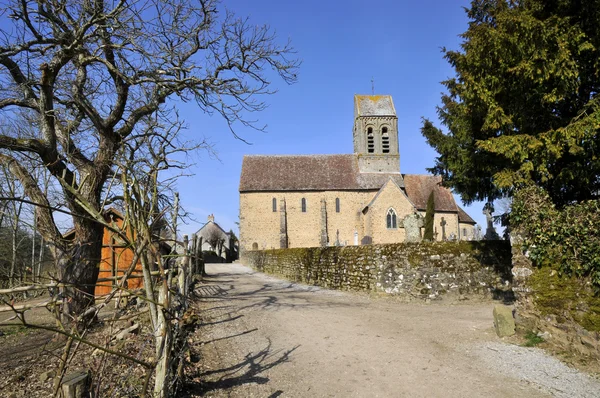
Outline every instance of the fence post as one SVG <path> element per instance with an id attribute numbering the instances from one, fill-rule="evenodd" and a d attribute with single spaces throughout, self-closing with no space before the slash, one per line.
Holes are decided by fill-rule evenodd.
<path id="1" fill-rule="evenodd" d="M 198 269 L 197 264 L 198 266 L 197 255 L 197 236 L 196 234 L 192 234 L 191 245 L 191 259 L 190 270 L 190 274 L 193 275 L 198 273 Z"/>
<path id="2" fill-rule="evenodd" d="M 199 236 L 198 252 L 199 262 L 199 273 L 203 278 L 206 274 L 205 273 L 205 265 L 204 261 L 202 248 L 203 246 L 203 237 Z"/>
<path id="3" fill-rule="evenodd" d="M 179 287 L 179 291 L 182 296 L 187 296 L 187 283 L 189 260 L 189 246 L 188 248 L 189 242 L 188 235 L 183 235 L 183 256 L 180 261 L 179 274 L 178 273 Z"/>

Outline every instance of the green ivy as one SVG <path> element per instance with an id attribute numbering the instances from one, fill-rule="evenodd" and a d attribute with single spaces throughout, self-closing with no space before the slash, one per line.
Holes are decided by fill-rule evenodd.
<path id="1" fill-rule="evenodd" d="M 558 210 L 552 203 L 547 193 L 538 187 L 528 187 L 517 192 L 514 198 L 510 219 L 511 225 L 523 231 L 525 236 L 525 248 L 529 251 L 531 259 L 540 267 L 546 266 L 557 270 L 560 275 L 574 276 L 590 280 L 594 286 L 597 294 L 600 293 L 600 201 L 592 200 L 566 206 Z"/>

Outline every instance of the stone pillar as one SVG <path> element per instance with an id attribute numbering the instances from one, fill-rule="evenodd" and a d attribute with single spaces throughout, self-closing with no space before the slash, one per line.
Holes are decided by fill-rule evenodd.
<path id="1" fill-rule="evenodd" d="M 280 248 L 288 248 L 287 222 L 286 203 L 283 197 L 280 201 Z"/>
<path id="2" fill-rule="evenodd" d="M 328 241 L 327 224 L 327 218 L 326 201 L 322 197 L 321 202 L 321 215 L 320 242 L 320 246 L 323 247 L 327 246 Z"/>
<path id="3" fill-rule="evenodd" d="M 524 329 L 532 330 L 536 323 L 535 316 L 531 316 L 535 313 L 531 288 L 528 286 L 527 281 L 533 273 L 534 267 L 531 260 L 523 250 L 523 232 L 514 228 L 510 233 L 510 237 L 512 260 L 512 271 L 513 281 L 512 279 L 513 290 L 516 300 L 515 307 L 517 326 L 521 326 Z"/>

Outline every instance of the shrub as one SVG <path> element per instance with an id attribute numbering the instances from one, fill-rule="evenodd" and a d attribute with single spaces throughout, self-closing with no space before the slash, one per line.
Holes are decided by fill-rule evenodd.
<path id="1" fill-rule="evenodd" d="M 560 275 L 575 276 L 579 278 L 589 278 L 595 288 L 596 293 L 600 292 L 600 201 L 592 200 L 566 206 L 558 210 L 552 203 L 547 193 L 537 187 L 530 187 L 521 190 L 515 194 L 510 217 L 511 226 L 521 229 L 525 234 L 525 247 L 530 253 L 530 258 L 540 267 L 547 266 L 556 269 Z"/>

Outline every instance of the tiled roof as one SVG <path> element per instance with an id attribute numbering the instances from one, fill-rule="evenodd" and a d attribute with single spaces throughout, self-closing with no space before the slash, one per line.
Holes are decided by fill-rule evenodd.
<path id="1" fill-rule="evenodd" d="M 396 116 L 396 112 L 393 104 L 392 97 L 388 95 L 355 95 L 355 116 Z"/>
<path id="2" fill-rule="evenodd" d="M 460 223 L 475 224 L 477 223 L 474 219 L 469 216 L 460 206 L 457 206 L 458 210 L 458 218 Z"/>
<path id="3" fill-rule="evenodd" d="M 405 189 L 408 197 L 419 210 L 426 210 L 428 198 L 433 189 L 434 195 L 435 210 L 440 211 L 457 212 L 457 206 L 450 190 L 441 185 L 441 177 L 429 175 L 418 175 L 404 174 Z"/>
<path id="4" fill-rule="evenodd" d="M 391 177 L 399 187 L 404 187 L 401 173 L 359 173 L 358 162 L 356 155 L 348 154 L 346 155 L 262 155 L 244 156 L 239 188 L 239 192 L 266 191 L 297 191 L 320 190 L 379 190 L 384 184 Z"/>

